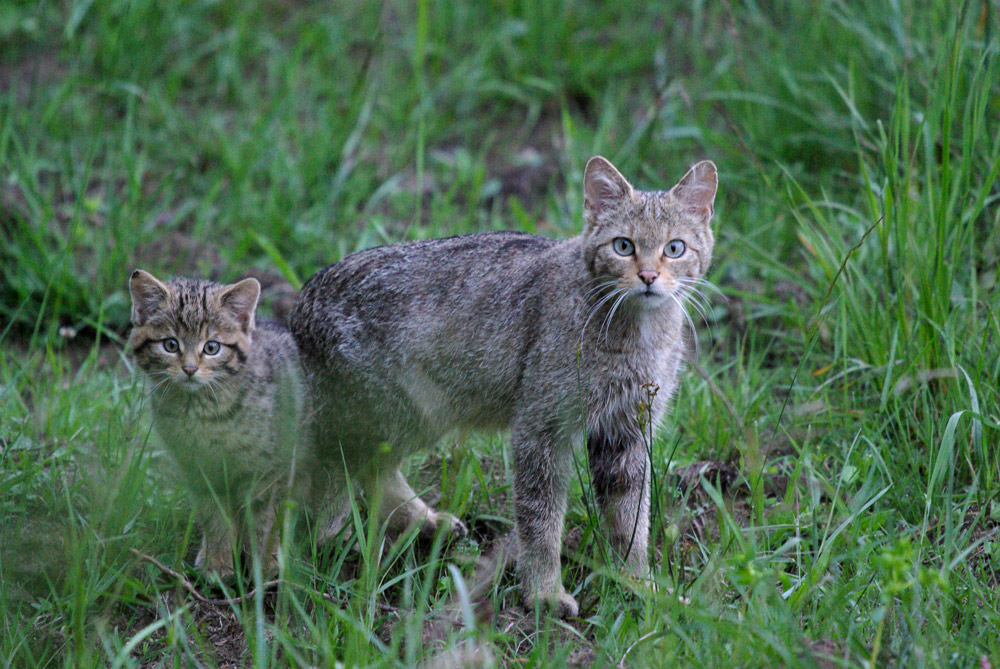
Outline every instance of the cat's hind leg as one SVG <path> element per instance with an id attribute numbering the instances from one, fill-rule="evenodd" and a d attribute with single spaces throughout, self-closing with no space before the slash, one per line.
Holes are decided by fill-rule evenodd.
<path id="1" fill-rule="evenodd" d="M 399 469 L 393 469 L 380 472 L 367 479 L 366 492 L 370 503 L 377 503 L 379 517 L 388 523 L 389 527 L 395 531 L 401 532 L 418 525 L 421 536 L 431 538 L 441 529 L 452 536 L 460 537 L 467 535 L 467 529 L 460 519 L 450 513 L 437 511 L 425 503 L 412 489 Z"/>
<path id="2" fill-rule="evenodd" d="M 312 478 L 308 506 L 309 515 L 315 527 L 317 545 L 322 546 L 343 534 L 349 535 L 349 528 L 345 530 L 349 524 L 351 513 L 350 495 L 348 491 L 349 479 L 341 464 L 319 468 Z"/>

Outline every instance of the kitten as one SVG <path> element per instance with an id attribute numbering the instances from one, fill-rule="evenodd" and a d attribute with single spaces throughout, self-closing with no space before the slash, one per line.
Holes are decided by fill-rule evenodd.
<path id="1" fill-rule="evenodd" d="M 287 330 L 272 322 L 255 323 L 255 312 L 261 285 L 253 277 L 229 286 L 191 279 L 174 279 L 165 284 L 141 269 L 131 273 L 132 328 L 126 347 L 152 383 L 151 398 L 154 427 L 179 467 L 191 492 L 204 534 L 195 565 L 222 578 L 233 574 L 232 547 L 238 544 L 262 557 L 265 574 L 276 572 L 278 540 L 277 512 L 285 499 L 305 489 L 310 452 L 301 430 L 305 392 L 296 346 Z"/>
<path id="2" fill-rule="evenodd" d="M 563 242 L 523 233 L 493 232 L 391 245 L 358 252 L 310 278 L 289 318 L 316 402 L 317 448 L 335 482 L 343 467 L 381 501 L 381 511 L 396 526 L 420 523 L 428 532 L 443 524 L 456 532 L 464 529 L 458 520 L 429 508 L 411 489 L 397 467 L 406 455 L 431 445 L 452 428 L 510 428 L 513 455 L 519 579 L 525 606 L 547 605 L 559 616 L 576 616 L 579 606 L 560 581 L 560 545 L 575 443 L 586 442 L 593 484 L 614 547 L 634 575 L 647 575 L 650 464 L 642 435 L 660 421 L 675 387 L 685 347 L 683 299 L 709 267 L 714 241 L 710 225 L 718 179 L 714 163 L 699 162 L 669 191 L 636 191 L 606 158 L 590 159 L 585 172 L 585 226 L 582 234 Z"/>

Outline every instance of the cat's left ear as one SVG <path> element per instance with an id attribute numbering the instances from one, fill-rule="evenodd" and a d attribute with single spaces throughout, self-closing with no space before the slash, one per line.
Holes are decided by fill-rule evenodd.
<path id="1" fill-rule="evenodd" d="M 717 190 L 718 180 L 717 169 L 714 163 L 708 159 L 695 164 L 687 173 L 670 191 L 670 195 L 681 204 L 685 211 L 697 218 L 702 222 L 707 223 L 714 213 L 714 201 Z"/>
<path id="2" fill-rule="evenodd" d="M 585 214 L 588 225 L 594 225 L 600 215 L 623 199 L 632 195 L 634 191 L 632 186 L 608 160 L 600 156 L 594 156 L 588 162 L 585 169 L 584 182 L 585 202 L 584 200 Z"/>
<path id="3" fill-rule="evenodd" d="M 261 287 L 257 279 L 251 277 L 226 287 L 219 296 L 219 304 L 237 318 L 244 333 L 248 334 L 255 327 L 255 311 L 261 291 Z"/>

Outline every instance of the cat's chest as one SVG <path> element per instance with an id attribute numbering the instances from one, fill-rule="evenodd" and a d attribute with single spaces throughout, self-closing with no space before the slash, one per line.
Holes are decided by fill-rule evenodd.
<path id="1" fill-rule="evenodd" d="M 675 347 L 604 356 L 591 376 L 590 393 L 592 405 L 598 414 L 618 415 L 646 410 L 652 411 L 654 417 L 661 413 L 667 400 L 674 392 L 682 355 L 681 351 Z"/>

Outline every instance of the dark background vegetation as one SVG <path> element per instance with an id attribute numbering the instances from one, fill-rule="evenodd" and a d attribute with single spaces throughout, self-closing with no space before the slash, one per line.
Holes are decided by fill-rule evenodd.
<path id="1" fill-rule="evenodd" d="M 598 3 L 583 0 L 359 3 L 84 0 L 3 3 L 0 11 L 0 656 L 12 665 L 251 664 L 411 664 L 426 660 L 548 664 L 722 665 L 1000 665 L 998 387 L 1000 380 L 997 259 L 1000 254 L 1000 68 L 997 64 L 1000 5 L 995 0 Z M 209 593 L 190 566 L 195 535 L 186 501 L 150 428 L 141 380 L 120 350 L 130 311 L 126 282 L 131 268 L 228 281 L 254 274 L 265 286 L 264 309 L 281 315 L 302 279 L 353 251 L 385 242 L 509 228 L 566 238 L 581 229 L 583 165 L 594 153 L 608 156 L 639 188 L 668 188 L 698 159 L 712 158 L 720 168 L 712 303 L 699 315 L 699 372 L 688 373 L 666 425 L 654 441 L 656 594 L 636 592 L 602 559 L 600 525 L 592 516 L 585 463 L 568 520 L 565 580 L 583 604 L 581 619 L 564 624 L 519 613 L 513 579 L 482 569 L 510 527 L 509 476 L 502 435 L 471 435 L 412 465 L 428 496 L 470 522 L 473 538 L 453 547 L 387 541 L 359 515 L 356 542 L 321 552 L 292 540 L 281 588 L 225 605 L 201 601 L 137 550 Z"/>

